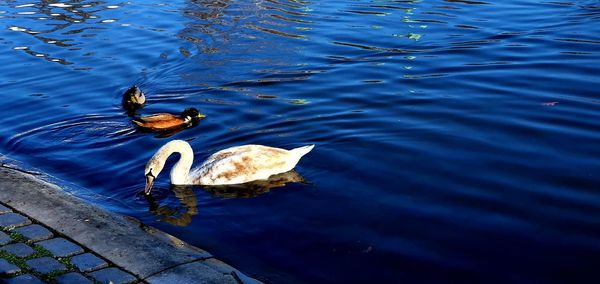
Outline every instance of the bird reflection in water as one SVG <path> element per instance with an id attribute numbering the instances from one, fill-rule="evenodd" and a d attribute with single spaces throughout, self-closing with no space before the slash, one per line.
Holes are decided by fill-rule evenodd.
<path id="1" fill-rule="evenodd" d="M 149 211 L 154 215 L 158 217 L 160 221 L 177 226 L 186 226 L 191 223 L 192 217 L 198 214 L 197 203 L 197 199 L 193 191 L 193 186 L 189 185 L 171 185 L 171 189 L 180 202 L 180 206 L 174 208 L 169 206 L 160 206 L 158 202 L 150 195 L 143 195 L 149 203 Z"/>
<path id="2" fill-rule="evenodd" d="M 180 202 L 180 205 L 176 207 L 172 206 L 160 206 L 158 202 L 150 195 L 144 195 L 149 204 L 149 211 L 154 215 L 158 217 L 160 221 L 173 225 L 182 227 L 190 224 L 193 217 L 198 214 L 197 199 L 193 191 L 195 186 L 207 192 L 214 197 L 227 199 L 234 198 L 252 198 L 268 192 L 272 189 L 282 187 L 289 183 L 301 183 L 306 184 L 305 180 L 297 171 L 292 170 L 287 172 L 275 175 L 266 180 L 260 180 L 242 184 L 232 185 L 206 186 L 178 185 L 171 185 L 171 189 Z"/>

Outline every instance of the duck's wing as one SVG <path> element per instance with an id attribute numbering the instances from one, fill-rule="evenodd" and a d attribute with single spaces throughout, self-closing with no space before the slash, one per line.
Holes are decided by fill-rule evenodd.
<path id="1" fill-rule="evenodd" d="M 164 130 L 171 129 L 184 126 L 187 123 L 184 119 L 178 116 L 166 113 L 155 114 L 141 117 L 133 120 L 137 125 L 144 128 L 148 128 L 154 130 Z"/>
<path id="2" fill-rule="evenodd" d="M 196 170 L 192 174 L 193 184 L 210 185 L 222 185 L 239 184 L 257 180 L 263 180 L 268 178 L 273 175 L 289 171 L 296 165 L 300 157 L 297 157 L 297 153 L 283 149 L 259 145 L 245 145 L 222 150 L 212 155 Z"/>
<path id="3" fill-rule="evenodd" d="M 143 116 L 139 118 L 138 119 L 145 122 L 154 122 L 167 120 L 174 119 L 178 118 L 178 116 L 172 114 L 166 113 L 156 113 L 158 114 L 153 114 L 145 116 Z"/>

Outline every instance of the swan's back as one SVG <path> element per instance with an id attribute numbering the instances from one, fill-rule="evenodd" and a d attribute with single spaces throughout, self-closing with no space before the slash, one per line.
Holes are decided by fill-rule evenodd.
<path id="1" fill-rule="evenodd" d="M 194 184 L 211 185 L 216 185 L 239 184 L 257 180 L 263 180 L 268 178 L 273 175 L 289 171 L 295 167 L 300 158 L 312 150 L 314 145 L 306 146 L 290 150 L 283 149 L 259 145 L 245 145 L 243 146 L 233 147 L 222 150 L 212 155 L 197 169 L 191 174 Z"/>

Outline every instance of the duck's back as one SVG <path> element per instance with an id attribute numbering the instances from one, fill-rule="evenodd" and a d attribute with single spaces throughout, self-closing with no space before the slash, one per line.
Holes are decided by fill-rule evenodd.
<path id="1" fill-rule="evenodd" d="M 185 120 L 178 116 L 172 114 L 164 113 L 158 113 L 160 114 L 155 114 L 141 117 L 134 120 L 137 125 L 144 128 L 149 128 L 155 130 L 162 130 L 176 128 L 185 125 Z"/>
<path id="2" fill-rule="evenodd" d="M 216 185 L 239 184 L 257 180 L 261 180 L 266 179 L 273 175 L 289 171 L 295 167 L 301 156 L 311 150 L 301 154 L 293 150 L 289 150 L 259 145 L 247 145 L 224 149 L 210 156 L 192 175 L 194 179 L 193 183 L 207 185 Z"/>

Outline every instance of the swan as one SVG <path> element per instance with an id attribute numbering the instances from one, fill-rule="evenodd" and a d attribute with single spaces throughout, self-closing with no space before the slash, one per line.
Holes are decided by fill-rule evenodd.
<path id="1" fill-rule="evenodd" d="M 144 191 L 146 195 L 150 195 L 155 178 L 161 173 L 168 157 L 174 153 L 180 153 L 180 158 L 170 171 L 170 180 L 172 185 L 225 185 L 240 184 L 253 181 L 267 179 L 271 176 L 292 170 L 303 156 L 313 149 L 315 145 L 310 145 L 288 150 L 260 145 L 246 145 L 227 148 L 213 154 L 197 168 L 190 172 L 193 162 L 194 153 L 188 142 L 181 140 L 173 140 L 162 146 L 146 164 L 145 169 L 146 186 Z"/>

